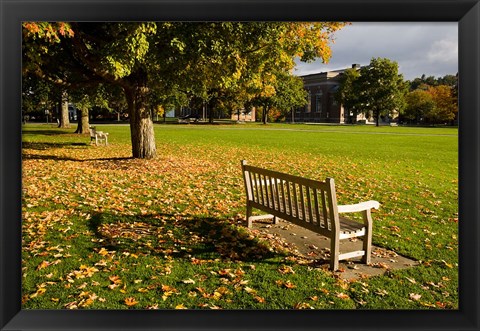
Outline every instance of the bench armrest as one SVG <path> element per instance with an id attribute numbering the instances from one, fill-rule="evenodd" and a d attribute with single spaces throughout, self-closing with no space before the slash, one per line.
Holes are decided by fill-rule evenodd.
<path id="1" fill-rule="evenodd" d="M 379 209 L 380 205 L 378 201 L 370 200 L 371 201 L 362 202 L 357 204 L 347 205 L 338 205 L 338 213 L 344 213 L 359 212 L 369 210 L 373 208 L 378 209 Z"/>

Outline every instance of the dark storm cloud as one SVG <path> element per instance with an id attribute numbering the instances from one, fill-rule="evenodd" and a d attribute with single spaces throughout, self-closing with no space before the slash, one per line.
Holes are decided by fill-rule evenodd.
<path id="1" fill-rule="evenodd" d="M 295 74 L 300 75 L 349 67 L 354 63 L 365 65 L 369 63 L 372 57 L 388 58 L 397 62 L 405 79 L 412 79 L 423 74 L 430 76 L 443 76 L 447 74 L 456 74 L 458 70 L 458 24 L 449 22 L 435 23 L 353 23 L 336 33 L 335 42 L 332 46 L 332 58 L 328 64 L 323 64 L 319 61 L 312 63 L 298 63 Z"/>

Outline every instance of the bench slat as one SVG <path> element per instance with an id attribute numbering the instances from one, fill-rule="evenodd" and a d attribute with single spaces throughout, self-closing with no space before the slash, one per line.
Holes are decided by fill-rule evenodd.
<path id="1" fill-rule="evenodd" d="M 303 190 L 303 185 L 300 184 L 299 187 L 299 194 L 301 211 L 302 215 L 301 214 L 301 219 L 306 222 L 307 222 L 306 216 L 305 203 L 305 198 Z"/>
<path id="2" fill-rule="evenodd" d="M 365 225 L 361 223 L 357 222 L 344 218 L 340 218 L 340 232 L 343 233 L 347 233 L 349 234 L 359 232 L 365 229 Z"/>
<path id="3" fill-rule="evenodd" d="M 339 255 L 339 260 L 341 260 L 348 259 L 365 255 L 365 251 L 352 251 L 354 252 L 350 252 L 342 254 Z"/>
<path id="4" fill-rule="evenodd" d="M 300 218 L 299 213 L 299 209 L 297 195 L 297 187 L 296 189 L 297 184 L 295 182 L 291 182 L 292 186 L 293 196 L 294 207 L 295 207 L 293 211 L 292 212 L 292 216 L 296 216 L 296 217 Z"/>
<path id="5" fill-rule="evenodd" d="M 281 188 L 281 195 L 282 207 L 282 211 L 285 213 L 287 213 L 286 207 L 285 192 L 285 183 L 282 179 Z"/>
<path id="6" fill-rule="evenodd" d="M 307 201 L 307 207 L 309 219 L 310 223 L 314 224 L 313 212 L 312 208 L 311 197 L 311 193 L 309 187 L 306 187 Z"/>
<path id="7" fill-rule="evenodd" d="M 288 203 L 289 209 L 287 214 L 291 216 L 292 216 L 292 197 L 290 187 L 290 183 L 287 179 L 286 184 L 287 189 Z"/>
<path id="8" fill-rule="evenodd" d="M 322 204 L 321 202 L 322 208 L 322 218 L 324 221 L 323 227 L 328 228 L 326 229 L 331 230 L 331 226 L 328 221 L 327 203 L 326 202 L 325 191 L 322 190 L 321 192 L 321 196 Z"/>
<path id="9" fill-rule="evenodd" d="M 270 183 L 271 184 L 266 186 L 270 188 L 270 195 L 272 206 L 274 206 L 275 202 L 275 201 L 279 201 L 275 199 L 275 186 L 276 184 L 274 178 L 273 178 L 269 176 Z"/>
<path id="10" fill-rule="evenodd" d="M 314 205 L 315 209 L 314 211 L 315 213 L 317 226 L 321 227 L 322 226 L 319 209 L 318 197 L 318 193 L 317 189 L 313 188 L 314 200 Z"/>
<path id="11" fill-rule="evenodd" d="M 275 201 L 277 201 L 279 203 L 278 207 L 279 211 L 283 212 L 281 202 L 280 191 L 279 184 L 279 182 L 281 187 L 281 181 L 282 180 L 278 179 L 278 182 L 276 178 L 275 183 Z"/>

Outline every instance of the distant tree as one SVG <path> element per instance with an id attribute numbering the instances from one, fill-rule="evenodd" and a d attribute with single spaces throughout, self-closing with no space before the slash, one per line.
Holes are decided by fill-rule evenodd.
<path id="1" fill-rule="evenodd" d="M 444 85 L 438 85 L 440 86 L 430 87 L 426 92 L 431 95 L 432 99 L 435 104 L 435 106 L 430 112 L 426 114 L 427 119 L 434 124 L 442 123 L 446 123 L 452 121 L 455 117 L 458 110 L 455 98 L 451 87 Z"/>
<path id="2" fill-rule="evenodd" d="M 46 111 L 52 112 L 58 105 L 59 95 L 59 90 L 51 83 L 34 75 L 26 75 L 22 77 L 22 111 L 24 115 L 33 116 L 45 116 Z"/>
<path id="3" fill-rule="evenodd" d="M 418 89 L 417 90 L 410 92 L 406 95 L 406 105 L 404 113 L 403 112 L 402 117 L 408 120 L 416 123 L 420 123 L 422 121 L 434 111 L 435 107 L 435 103 L 431 94 L 424 90 Z"/>
<path id="4" fill-rule="evenodd" d="M 306 103 L 306 96 L 307 94 L 303 86 L 303 81 L 299 77 L 290 75 L 289 73 L 276 73 L 271 76 L 267 76 L 267 81 L 265 84 L 265 88 L 250 101 L 251 105 L 259 107 L 262 110 L 261 115 L 261 120 L 264 125 L 268 122 L 269 112 L 273 109 L 278 111 L 277 117 L 290 111 L 294 107 L 304 106 Z"/>
<path id="5" fill-rule="evenodd" d="M 372 112 L 378 127 L 380 116 L 392 115 L 396 112 L 401 113 L 405 106 L 405 95 L 408 89 L 407 85 L 404 81 L 402 75 L 398 73 L 398 63 L 385 58 L 372 58 L 369 65 L 360 69 L 359 83 L 361 88 L 360 99 L 363 106 L 362 112 Z"/>
<path id="6" fill-rule="evenodd" d="M 436 78 L 433 76 L 426 77 L 424 73 L 421 77 L 414 78 L 413 80 L 408 82 L 410 86 L 410 91 L 415 91 L 413 90 L 420 89 L 427 90 L 429 86 L 446 85 L 452 87 L 456 87 L 458 79 L 457 75 L 444 75 L 446 76 Z"/>
<path id="7" fill-rule="evenodd" d="M 355 122 L 357 117 L 358 112 L 362 110 L 362 105 L 360 96 L 361 92 L 361 87 L 359 78 L 361 73 L 356 69 L 354 68 L 350 68 L 345 70 L 340 79 L 340 85 L 338 90 L 335 95 L 335 99 L 344 106 L 345 110 L 349 113 L 352 112 L 353 114 L 352 120 Z"/>
<path id="8" fill-rule="evenodd" d="M 71 101 L 74 102 L 77 109 L 77 115 L 78 121 L 77 128 L 75 133 L 81 134 L 85 134 L 89 133 L 89 109 L 95 106 L 103 108 L 111 111 L 109 100 L 112 96 L 107 91 L 108 87 L 100 83 L 96 88 L 89 88 L 79 89 L 70 95 Z"/>
<path id="9" fill-rule="evenodd" d="M 457 80 L 458 80 L 456 75 L 446 75 L 442 77 L 439 77 L 437 80 L 437 85 L 445 85 L 451 87 L 455 87 L 457 84 Z"/>
<path id="10" fill-rule="evenodd" d="M 285 73 L 277 76 L 277 81 L 275 85 L 274 107 L 279 110 L 282 114 L 286 114 L 293 108 L 304 106 L 306 103 L 307 92 L 304 88 L 303 80 L 299 77 Z"/>

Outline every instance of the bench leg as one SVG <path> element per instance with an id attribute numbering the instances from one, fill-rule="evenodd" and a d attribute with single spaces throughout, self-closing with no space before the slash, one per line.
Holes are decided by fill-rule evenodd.
<path id="1" fill-rule="evenodd" d="M 363 249 L 365 253 L 363 257 L 362 258 L 362 262 L 368 264 L 372 263 L 371 262 L 371 253 L 372 231 L 372 221 L 371 214 L 370 210 L 367 210 L 363 212 L 363 218 L 365 226 L 365 230 L 366 232 L 363 239 Z"/>
<path id="2" fill-rule="evenodd" d="M 253 227 L 252 226 L 252 222 L 251 218 L 252 214 L 252 208 L 251 206 L 247 204 L 246 212 L 247 226 L 249 228 Z"/>
<path id="3" fill-rule="evenodd" d="M 279 225 L 279 218 L 275 216 L 273 218 L 273 224 L 277 225 L 278 223 Z"/>
<path id="4" fill-rule="evenodd" d="M 339 252 L 340 254 L 339 245 L 339 238 L 338 233 L 331 238 L 330 261 L 330 271 L 334 271 L 338 270 L 339 266 Z"/>

